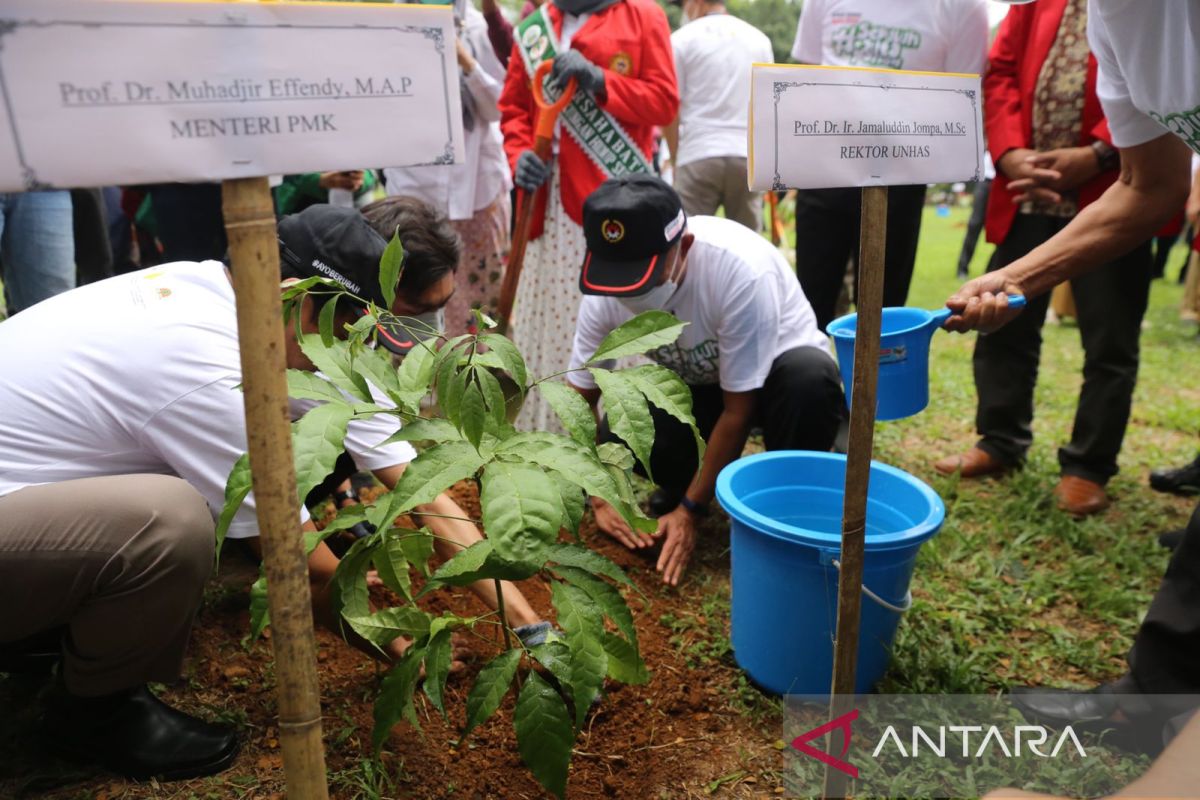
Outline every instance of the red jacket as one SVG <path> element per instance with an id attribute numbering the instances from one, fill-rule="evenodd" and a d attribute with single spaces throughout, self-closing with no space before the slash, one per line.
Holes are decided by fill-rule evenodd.
<path id="1" fill-rule="evenodd" d="M 1039 73 L 1058 32 L 1067 0 L 1039 0 L 1033 4 L 1013 6 L 1001 24 L 989 55 L 989 62 L 983 81 L 985 125 L 989 150 L 997 165 L 1005 152 L 1015 148 L 1031 148 L 1033 100 Z M 987 241 L 999 244 L 1006 238 L 1018 209 L 1006 187 L 1008 182 L 997 166 L 997 176 L 990 195 L 986 219 Z M 1094 56 L 1089 55 L 1079 145 L 1087 145 L 1099 139 L 1111 145 L 1111 136 L 1095 90 L 1097 66 Z M 1114 169 L 1103 173 L 1078 189 L 1080 208 L 1094 201 L 1115 181 L 1119 171 Z"/>
<path id="2" fill-rule="evenodd" d="M 571 40 L 571 47 L 605 70 L 605 97 L 597 103 L 615 118 L 651 161 L 654 126 L 668 124 L 677 116 L 679 100 L 668 21 L 664 12 L 653 0 L 622 0 L 590 17 Z M 505 85 L 499 103 L 505 151 L 513 170 L 521 152 L 532 148 L 535 107 L 525 63 L 515 45 L 509 61 Z M 582 202 L 605 178 L 568 132 L 562 131 L 559 141 L 561 199 L 566 212 L 574 221 L 582 223 Z M 541 191 L 530 238 L 541 236 L 547 192 Z M 547 0 L 548 13 L 557 35 L 561 35 L 563 13 Z"/>

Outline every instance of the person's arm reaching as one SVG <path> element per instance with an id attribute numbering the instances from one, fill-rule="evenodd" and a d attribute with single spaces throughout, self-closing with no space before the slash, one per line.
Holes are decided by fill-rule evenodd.
<path id="1" fill-rule="evenodd" d="M 724 407 L 709 438 L 702 464 L 685 493 L 686 498 L 697 506 L 707 506 L 714 497 L 717 476 L 723 468 L 741 456 L 752 425 L 757 399 L 757 391 L 739 392 L 724 391 L 723 395 Z M 658 530 L 654 536 L 665 539 L 657 565 L 665 583 L 676 586 L 688 564 L 695 545 L 695 520 L 691 511 L 682 505 L 660 518 Z"/>
<path id="2" fill-rule="evenodd" d="M 1121 150 L 1121 177 L 1096 201 L 1081 211 L 1061 232 L 1025 256 L 999 270 L 969 281 L 945 302 L 954 314 L 944 326 L 951 331 L 992 330 L 1010 321 L 1018 312 L 1009 308 L 1004 294 L 1040 295 L 1065 280 L 1081 275 L 1120 255 L 1150 237 L 1185 204 L 1189 191 L 1189 149 L 1181 140 L 1168 133 L 1143 144 Z"/>

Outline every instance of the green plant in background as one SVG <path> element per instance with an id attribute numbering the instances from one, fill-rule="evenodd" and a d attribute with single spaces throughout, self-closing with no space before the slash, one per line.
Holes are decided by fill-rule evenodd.
<path id="1" fill-rule="evenodd" d="M 366 519 L 379 531 L 355 542 L 340 563 L 333 580 L 334 605 L 345 625 L 380 648 L 403 635 L 413 644 L 384 677 L 375 703 L 373 743 L 377 754 L 393 725 L 403 719 L 420 728 L 413 701 L 424 666 L 424 694 L 445 718 L 444 689 L 451 663 L 451 633 L 481 625 L 502 626 L 506 650 L 483 666 L 467 696 L 465 736 L 495 713 L 510 690 L 516 693 L 514 725 L 521 756 L 541 785 L 562 798 L 574 739 L 605 678 L 636 685 L 647 680 L 631 612 L 616 585 L 633 585 L 617 565 L 583 546 L 578 535 L 587 495 L 605 498 L 635 528 L 652 533 L 657 525 L 638 509 L 630 479 L 635 457 L 646 465 L 653 440 L 652 405 L 695 428 L 689 391 L 674 373 L 655 364 L 615 370 L 587 366 L 604 390 L 611 429 L 628 444 L 596 444 L 596 420 L 583 398 L 553 376 L 531 381 L 521 354 L 510 340 L 493 332 L 430 340 L 412 350 L 396 369 L 388 355 L 369 346 L 379 319 L 396 320 L 374 306 L 339 338 L 334 335 L 335 296 L 319 314 L 319 335 L 301 335 L 300 345 L 322 374 L 288 370 L 290 395 L 321 402 L 292 426 L 299 497 L 303 498 L 334 470 L 351 418 L 381 414 L 397 415 L 404 426 L 390 441 L 410 441 L 425 446 L 394 488 L 369 505 L 345 508 L 320 532 L 305 535 L 308 553 L 323 539 Z M 562 638 L 527 649 L 512 632 L 503 610 L 476 618 L 429 614 L 416 605 L 423 596 L 442 587 L 461 587 L 483 579 L 521 581 L 539 574 L 548 580 Z M 435 537 L 428 529 L 397 528 L 392 523 L 464 479 L 478 482 L 484 538 L 428 573 Z M 665 312 L 647 312 L 614 330 L 600 345 L 590 364 L 639 354 L 675 341 L 684 324 Z M 557 413 L 569 435 L 517 431 L 510 422 L 529 391 L 539 391 Z M 249 462 L 244 456 L 232 469 L 218 526 L 218 545 L 250 487 Z M 346 294 L 339 284 L 311 277 L 283 293 L 287 319 L 307 293 Z M 390 305 L 404 259 L 400 242 L 394 237 L 381 262 L 381 286 Z M 371 609 L 366 575 L 371 569 L 403 601 L 397 607 Z M 251 592 L 252 637 L 268 625 L 265 577 L 260 577 Z M 422 400 L 435 394 L 441 416 L 421 417 Z M 427 577 L 422 589 L 415 591 L 409 575 L 413 567 Z M 377 404 L 371 386 L 389 398 L 394 408 Z M 495 325 L 480 314 L 480 331 Z M 559 542 L 564 529 L 575 541 Z"/>

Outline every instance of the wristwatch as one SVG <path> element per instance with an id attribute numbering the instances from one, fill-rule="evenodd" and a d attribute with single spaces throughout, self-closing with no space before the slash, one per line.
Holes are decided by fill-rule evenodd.
<path id="1" fill-rule="evenodd" d="M 700 518 L 708 517 L 709 512 L 709 508 L 707 504 L 696 503 L 685 495 L 681 499 L 679 505 L 685 509 L 695 517 Z"/>
<path id="2" fill-rule="evenodd" d="M 1091 143 L 1091 147 L 1095 153 L 1101 173 L 1107 171 L 1119 168 L 1120 164 L 1120 156 L 1119 151 L 1102 140 L 1096 140 Z"/>

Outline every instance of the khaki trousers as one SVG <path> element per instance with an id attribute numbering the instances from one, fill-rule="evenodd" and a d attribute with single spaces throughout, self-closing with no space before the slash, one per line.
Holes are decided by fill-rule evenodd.
<path id="1" fill-rule="evenodd" d="M 679 195 L 686 213 L 690 216 L 715 214 L 718 208 L 724 206 L 725 216 L 757 232 L 761 232 L 763 195 L 748 188 L 747 169 L 747 159 L 738 157 L 714 157 L 686 163 L 675 169 L 674 187 Z"/>
<path id="2" fill-rule="evenodd" d="M 80 696 L 102 696 L 153 681 L 168 682 L 178 678 L 190 630 L 214 556 L 214 521 L 206 503 L 197 491 L 180 478 L 147 474 L 82 479 L 26 488 L 0 498 L 0 647 L 55 629 L 62 629 L 63 676 L 68 692 Z"/>

